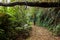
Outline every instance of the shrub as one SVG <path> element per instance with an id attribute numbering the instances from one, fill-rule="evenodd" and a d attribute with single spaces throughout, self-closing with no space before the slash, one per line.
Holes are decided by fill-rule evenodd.
<path id="1" fill-rule="evenodd" d="M 54 30 L 53 30 L 55 35 L 58 36 L 60 36 L 60 24 L 58 24 Z"/>
<path id="2" fill-rule="evenodd" d="M 28 23 L 26 21 L 22 21 L 23 19 L 22 20 L 17 20 L 16 19 L 8 14 L 2 14 L 0 15 L 0 40 L 13 40 L 16 39 L 17 35 L 21 35 L 21 33 L 26 36 L 25 34 L 26 34 L 27 31 L 27 34 L 29 34 L 30 31 L 30 27 L 29 28 L 30 24 L 28 25 Z M 27 24 L 26 26 L 25 24 Z M 24 25 L 25 25 L 25 26 Z M 28 35 L 27 35 L 28 36 Z"/>

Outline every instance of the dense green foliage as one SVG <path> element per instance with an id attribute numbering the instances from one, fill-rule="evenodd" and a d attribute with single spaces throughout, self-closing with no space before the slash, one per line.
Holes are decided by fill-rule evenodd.
<path id="1" fill-rule="evenodd" d="M 36 24 L 40 26 L 45 27 L 50 30 L 55 34 L 60 35 L 60 8 L 46 8 L 32 7 L 27 7 L 27 8 L 24 6 L 20 6 L 8 7 L 4 7 L 0 6 L 0 40 L 14 40 L 18 37 L 20 36 L 24 38 L 27 38 L 29 35 L 32 28 L 31 27 L 32 22 L 35 20 L 36 20 Z M 26 0 L 30 2 L 33 1 L 34 2 L 39 1 L 40 3 L 40 0 Z M 9 0 L 12 2 L 18 1 L 16 0 Z M 3 0 L 3 2 L 7 2 L 7 0 L 5 1 Z M 22 0 L 17 0 L 20 1 L 24 1 Z M 36 17 L 36 19 L 33 18 Z M 44 0 L 46 1 L 48 0 Z M 41 0 L 41 1 L 42 1 L 43 0 Z M 51 1 L 52 1 L 53 0 L 51 0 Z M 34 17 L 34 15 L 35 15 L 35 16 Z"/>
<path id="2" fill-rule="evenodd" d="M 60 8 L 47 8 L 49 9 L 45 9 L 41 11 L 40 9 L 38 14 L 36 15 L 38 15 L 37 18 L 38 16 L 37 23 L 38 25 L 48 28 L 50 30 L 55 34 L 60 35 Z"/>
<path id="3" fill-rule="evenodd" d="M 18 37 L 20 35 L 20 36 L 23 36 L 25 38 L 24 35 L 27 37 L 29 36 L 29 33 L 31 29 L 31 25 L 30 25 L 29 19 L 27 18 L 27 15 L 26 15 L 27 14 L 26 11 L 24 10 L 24 7 L 15 6 L 15 7 L 2 7 L 0 8 L 1 11 L 0 11 L 0 40 L 13 40 L 16 39 L 16 37 Z M 22 8 L 22 9 L 21 8 Z M 24 11 L 23 10 L 24 10 Z"/>

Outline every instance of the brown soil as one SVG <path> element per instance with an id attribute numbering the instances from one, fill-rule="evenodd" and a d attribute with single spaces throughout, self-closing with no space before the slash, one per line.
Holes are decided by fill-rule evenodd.
<path id="1" fill-rule="evenodd" d="M 33 26 L 32 28 L 32 32 L 31 37 L 26 40 L 60 40 L 60 38 L 58 37 L 53 36 L 52 33 L 45 28 L 41 27 Z"/>
<path id="2" fill-rule="evenodd" d="M 30 37 L 26 39 L 22 39 L 25 40 L 60 40 L 60 37 L 56 37 L 52 35 L 52 33 L 45 28 L 41 27 L 38 27 L 33 25 L 32 28 L 32 32 Z M 21 39 L 17 38 L 19 39 L 17 40 L 23 40 Z"/>

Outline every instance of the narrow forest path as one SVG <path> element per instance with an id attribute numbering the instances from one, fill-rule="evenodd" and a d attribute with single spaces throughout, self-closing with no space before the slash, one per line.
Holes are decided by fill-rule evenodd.
<path id="1" fill-rule="evenodd" d="M 32 31 L 30 35 L 32 36 L 28 37 L 30 38 L 24 39 L 23 40 L 60 40 L 60 37 L 56 37 L 52 35 L 52 33 L 45 28 L 36 26 L 33 25 L 32 27 Z M 22 40 L 22 39 L 20 39 L 20 36 L 17 40 Z"/>
<path id="2" fill-rule="evenodd" d="M 38 27 L 33 25 L 32 28 L 32 32 L 31 37 L 30 37 L 26 40 L 60 40 L 60 38 L 58 37 L 54 37 L 51 32 L 46 29 L 42 27 Z"/>

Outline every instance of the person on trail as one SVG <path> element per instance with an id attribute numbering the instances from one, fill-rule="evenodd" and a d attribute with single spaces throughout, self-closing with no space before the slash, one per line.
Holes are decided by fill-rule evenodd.
<path id="1" fill-rule="evenodd" d="M 33 21 L 34 25 L 36 25 L 37 17 L 36 19 L 36 14 L 34 14 Z"/>
<path id="2" fill-rule="evenodd" d="M 36 14 L 32 14 L 34 15 L 30 16 L 30 21 L 33 22 L 34 25 L 36 25 L 36 23 L 37 19 Z"/>

